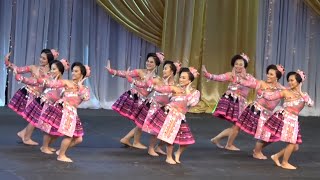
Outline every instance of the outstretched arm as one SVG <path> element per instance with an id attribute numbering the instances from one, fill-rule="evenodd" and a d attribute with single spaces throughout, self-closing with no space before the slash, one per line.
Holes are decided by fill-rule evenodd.
<path id="1" fill-rule="evenodd" d="M 139 77 L 139 71 L 136 69 L 128 72 L 126 71 L 116 70 L 111 68 L 110 61 L 109 59 L 107 62 L 106 70 L 107 69 L 110 75 L 111 74 L 113 76 L 118 76 L 124 78 L 125 78 L 127 73 L 128 73 L 129 76 L 134 77 Z"/>
<path id="2" fill-rule="evenodd" d="M 252 79 L 248 80 L 237 77 L 236 79 L 236 83 L 240 84 L 240 85 L 248 87 L 254 89 L 258 89 L 261 85 L 262 83 L 263 82 L 255 79 Z"/>
<path id="3" fill-rule="evenodd" d="M 223 82 L 228 81 L 232 81 L 233 79 L 233 78 L 231 74 L 232 73 L 219 74 L 221 75 L 210 74 L 206 69 L 204 65 L 202 65 L 202 70 L 204 77 L 208 80 Z"/>
<path id="4" fill-rule="evenodd" d="M 285 90 L 281 91 L 275 91 L 274 93 L 268 94 L 270 93 L 266 94 L 265 93 L 264 95 L 262 91 L 263 99 L 264 98 L 271 101 L 280 99 L 284 98 L 284 92 Z"/>
<path id="5" fill-rule="evenodd" d="M 189 106 L 193 106 L 197 105 L 200 99 L 200 92 L 197 90 L 195 90 L 192 94 L 188 95 L 188 101 L 187 105 Z"/>
<path id="6" fill-rule="evenodd" d="M 32 77 L 25 77 L 20 74 L 16 74 L 15 77 L 16 80 L 23 83 L 28 85 L 35 86 L 39 85 L 39 84 L 36 78 Z"/>
<path id="7" fill-rule="evenodd" d="M 88 101 L 90 98 L 90 91 L 88 87 L 82 86 L 79 91 L 79 95 L 83 101 Z"/>
<path id="8" fill-rule="evenodd" d="M 43 84 L 45 87 L 54 88 L 58 88 L 65 87 L 66 85 L 66 84 L 65 80 L 50 80 L 48 81 L 47 79 L 39 78 L 41 79 L 37 79 L 37 80 L 39 84 Z"/>
<path id="9" fill-rule="evenodd" d="M 302 97 L 303 97 L 304 100 L 306 105 L 310 107 L 312 107 L 314 104 L 314 102 L 307 93 L 303 93 Z"/>

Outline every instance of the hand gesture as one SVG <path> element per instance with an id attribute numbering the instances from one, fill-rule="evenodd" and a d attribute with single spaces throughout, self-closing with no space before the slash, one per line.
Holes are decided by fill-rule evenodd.
<path id="1" fill-rule="evenodd" d="M 185 92 L 186 94 L 190 94 L 191 92 L 191 84 L 193 83 L 189 83 L 186 88 Z"/>
<path id="2" fill-rule="evenodd" d="M 13 67 L 13 72 L 14 74 L 18 74 L 17 71 L 17 67 Z"/>
<path id="3" fill-rule="evenodd" d="M 114 70 L 111 69 L 110 60 L 107 60 L 107 66 L 105 67 L 108 71 L 109 73 L 113 75 L 114 74 Z"/>
<path id="4" fill-rule="evenodd" d="M 304 96 L 304 93 L 302 91 L 302 83 L 299 83 L 298 87 L 298 91 L 301 96 Z"/>
<path id="5" fill-rule="evenodd" d="M 83 86 L 83 82 L 88 78 L 86 77 L 84 78 L 78 82 L 78 86 L 81 87 Z"/>
<path id="6" fill-rule="evenodd" d="M 19 81 L 23 78 L 21 74 L 16 74 L 15 77 L 16 80 Z"/>
<path id="7" fill-rule="evenodd" d="M 231 76 L 234 82 L 235 81 L 237 80 L 236 71 L 235 73 L 235 68 L 233 68 L 231 72 Z"/>
<path id="8" fill-rule="evenodd" d="M 207 72 L 205 65 L 202 65 L 202 71 L 204 76 L 208 79 L 210 79 L 210 76 L 211 74 Z"/>
<path id="9" fill-rule="evenodd" d="M 11 54 L 11 52 L 9 53 L 5 56 L 5 65 L 8 67 L 10 67 L 10 63 L 11 65 L 9 58 L 9 57 Z"/>

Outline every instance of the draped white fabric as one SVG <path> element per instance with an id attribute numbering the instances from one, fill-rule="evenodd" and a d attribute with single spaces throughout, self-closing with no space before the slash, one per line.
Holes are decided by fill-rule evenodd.
<path id="1" fill-rule="evenodd" d="M 9 52 L 10 42 L 11 19 L 11 14 L 12 14 L 11 10 L 12 2 L 11 0 L 4 0 L 0 1 L 0 56 L 3 57 Z M 1 68 L 0 75 L 0 106 L 4 106 L 5 102 L 5 92 L 6 86 L 7 72 L 4 63 L 0 63 L 0 70 Z"/>
<path id="2" fill-rule="evenodd" d="M 91 100 L 81 106 L 85 108 L 104 108 L 109 109 L 111 105 L 129 86 L 125 79 L 113 78 L 107 74 L 104 67 L 107 59 L 111 59 L 111 65 L 116 69 L 122 69 L 143 67 L 146 53 L 158 51 L 156 47 L 129 32 L 113 20 L 96 4 L 95 0 L 0 0 L 0 54 L 2 58 L 7 52 L 12 51 L 11 60 L 19 66 L 37 64 L 41 48 L 57 48 L 60 53 L 60 58 L 68 58 L 71 62 L 78 61 L 91 65 L 92 75 L 85 83 L 91 88 Z M 304 108 L 302 115 L 320 115 L 320 111 L 316 111 L 320 106 L 320 96 L 317 92 L 320 88 L 319 74 L 320 64 L 319 58 L 320 54 L 320 18 L 300 0 L 265 0 L 260 2 L 260 11 L 258 23 L 256 69 L 257 77 L 261 79 L 265 79 L 265 70 L 268 64 L 283 64 L 287 72 L 299 69 L 303 70 L 307 75 L 307 79 L 303 86 L 303 90 L 309 93 L 316 105 L 312 108 Z M 6 71 L 3 63 L 0 63 L 0 106 L 4 105 L 5 99 Z M 21 86 L 10 76 L 8 97 L 12 97 L 13 93 Z M 286 85 L 286 80 L 282 77 L 281 82 Z M 65 78 L 69 77 L 71 73 L 65 73 Z"/>
<path id="3" fill-rule="evenodd" d="M 320 75 L 319 71 L 320 67 L 320 63 L 319 59 L 320 55 L 320 17 L 315 14 L 302 0 L 268 0 L 264 1 L 260 1 L 260 12 L 258 22 L 257 47 L 256 68 L 257 78 L 264 79 L 265 77 L 265 69 L 270 64 L 280 64 L 284 65 L 286 72 L 295 71 L 298 69 L 303 70 L 308 77 L 303 85 L 303 91 L 308 92 L 310 96 L 315 102 L 315 106 L 312 108 L 304 108 L 300 115 L 309 116 L 319 116 L 320 98 L 319 90 L 320 88 Z M 285 85 L 287 85 L 286 77 L 282 77 L 281 82 Z"/>
<path id="4" fill-rule="evenodd" d="M 129 86 L 125 79 L 113 78 L 109 75 L 105 69 L 107 59 L 111 59 L 111 66 L 116 69 L 126 70 L 129 66 L 132 68 L 143 68 L 146 56 L 148 52 L 154 52 L 158 49 L 153 45 L 145 41 L 129 32 L 116 22 L 111 19 L 104 10 L 99 7 L 95 0 L 5 0 L 0 2 L 1 6 L 1 40 L 1 56 L 3 57 L 9 50 L 9 40 L 11 32 L 13 54 L 10 58 L 16 65 L 21 66 L 34 64 L 38 64 L 41 49 L 46 48 L 55 48 L 59 50 L 60 54 L 59 59 L 66 58 L 71 62 L 79 61 L 89 65 L 92 71 L 91 76 L 86 82 L 86 85 L 90 87 L 91 93 L 91 100 L 79 106 L 85 108 L 104 108 L 109 109 L 113 103 Z M 10 75 L 9 90 L 9 98 L 23 85 L 17 83 Z M 4 98 L 5 73 L 1 70 L 1 106 Z M 10 26 L 4 26 L 11 23 L 14 24 L 10 32 Z M 70 72 L 64 75 L 65 79 L 70 76 Z M 12 19 L 9 15 L 12 8 Z M 3 63 L 0 63 L 3 70 Z"/>

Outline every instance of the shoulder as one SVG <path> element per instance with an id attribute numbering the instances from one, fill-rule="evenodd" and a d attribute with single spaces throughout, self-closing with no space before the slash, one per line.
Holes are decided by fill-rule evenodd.
<path id="1" fill-rule="evenodd" d="M 248 73 L 246 73 L 246 78 L 249 79 L 256 79 L 252 74 Z M 259 81 L 260 81 L 260 80 L 259 79 Z"/>
<path id="2" fill-rule="evenodd" d="M 232 72 L 228 72 L 224 73 L 225 75 L 232 76 L 233 75 Z"/>
<path id="3" fill-rule="evenodd" d="M 30 71 L 35 71 L 39 68 L 41 67 L 34 65 L 29 65 L 28 67 L 32 70 Z"/>
<path id="4" fill-rule="evenodd" d="M 196 96 L 200 95 L 200 91 L 196 89 L 193 89 L 190 93 L 191 95 Z"/>

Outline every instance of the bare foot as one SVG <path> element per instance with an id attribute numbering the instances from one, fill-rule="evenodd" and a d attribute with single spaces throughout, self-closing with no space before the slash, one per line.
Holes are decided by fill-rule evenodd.
<path id="1" fill-rule="evenodd" d="M 140 143 L 133 143 L 132 147 L 139 149 L 146 149 L 148 148 L 144 145 Z"/>
<path id="2" fill-rule="evenodd" d="M 120 140 L 120 144 L 121 143 L 126 146 L 129 147 L 133 146 L 132 145 L 128 139 L 123 138 Z"/>
<path id="3" fill-rule="evenodd" d="M 169 164 L 176 164 L 176 160 L 175 162 L 172 158 L 168 159 L 167 157 L 166 162 Z"/>
<path id="4" fill-rule="evenodd" d="M 162 155 L 166 155 L 166 151 L 165 153 L 161 148 L 162 147 L 157 146 L 155 150 L 155 152 L 156 152 Z"/>
<path id="5" fill-rule="evenodd" d="M 233 145 L 229 146 L 228 147 L 226 144 L 225 149 L 232 151 L 240 151 L 240 149 Z"/>
<path id="6" fill-rule="evenodd" d="M 23 143 L 27 145 L 36 146 L 40 144 L 30 139 L 28 140 L 23 140 Z"/>
<path id="7" fill-rule="evenodd" d="M 177 152 L 174 153 L 175 157 L 175 161 L 180 164 L 181 163 L 180 160 L 180 156 L 181 154 Z"/>
<path id="8" fill-rule="evenodd" d="M 272 155 L 271 158 L 278 167 L 282 167 L 281 166 L 278 156 L 277 158 L 277 155 Z"/>
<path id="9" fill-rule="evenodd" d="M 21 140 L 23 143 L 25 133 L 26 133 L 25 129 L 22 130 L 17 133 L 18 136 Z"/>
<path id="10" fill-rule="evenodd" d="M 40 148 L 41 152 L 42 152 L 46 154 L 53 154 L 53 152 L 48 149 L 50 148 L 46 147 L 42 147 Z"/>
<path id="11" fill-rule="evenodd" d="M 56 155 L 58 155 L 58 157 L 60 153 L 60 149 L 56 151 Z"/>
<path id="12" fill-rule="evenodd" d="M 223 149 L 225 147 L 223 146 L 218 142 L 221 141 L 216 138 L 212 138 L 210 141 L 214 144 L 219 148 Z"/>
<path id="13" fill-rule="evenodd" d="M 157 154 L 153 148 L 149 148 L 148 153 L 150 155 L 156 157 L 160 155 L 158 154 Z"/>
<path id="14" fill-rule="evenodd" d="M 253 158 L 261 160 L 265 160 L 268 158 L 261 153 L 263 152 L 256 152 L 254 149 L 253 151 Z"/>
<path id="15" fill-rule="evenodd" d="M 282 163 L 281 167 L 285 169 L 293 170 L 298 168 L 296 168 L 296 167 L 288 163 Z"/>
<path id="16" fill-rule="evenodd" d="M 57 150 L 56 149 L 51 147 L 48 147 L 49 150 L 53 152 Z"/>
<path id="17" fill-rule="evenodd" d="M 71 159 L 66 156 L 58 156 L 57 159 L 58 161 L 67 162 L 73 162 Z"/>

